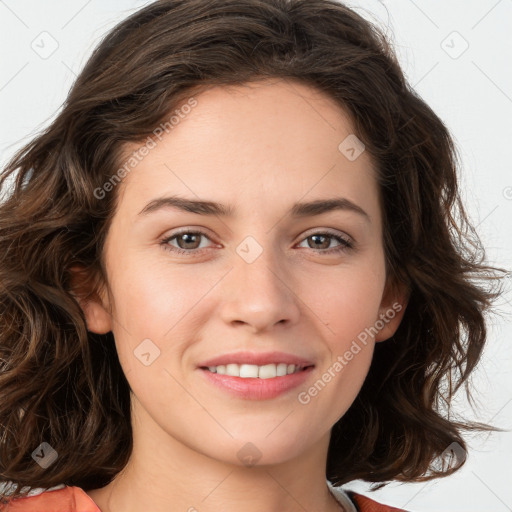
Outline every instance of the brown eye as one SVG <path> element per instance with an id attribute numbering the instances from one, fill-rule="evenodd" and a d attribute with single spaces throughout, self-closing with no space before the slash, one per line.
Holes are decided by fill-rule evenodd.
<path id="1" fill-rule="evenodd" d="M 328 249 L 330 245 L 332 239 L 333 238 L 325 235 L 314 234 L 316 235 L 312 235 L 307 239 L 313 241 L 313 246 L 310 248 L 319 249 Z"/>
<path id="2" fill-rule="evenodd" d="M 311 235 L 310 235 L 303 240 L 308 242 L 308 248 L 322 252 L 329 253 L 336 252 L 340 252 L 349 249 L 353 247 L 352 243 L 348 240 L 338 235 L 327 233 L 316 233 Z M 334 247 L 330 247 L 333 240 L 338 241 L 338 245 Z"/>
<path id="3" fill-rule="evenodd" d="M 182 231 L 160 241 L 164 249 L 182 254 L 193 253 L 199 252 L 204 247 L 200 247 L 201 239 L 205 238 L 209 240 L 208 236 L 204 233 L 199 231 Z M 170 243 L 174 241 L 176 245 Z"/>
<path id="4" fill-rule="evenodd" d="M 195 249 L 199 248 L 198 243 L 200 244 L 200 237 L 202 236 L 194 233 L 184 233 L 176 236 L 176 240 L 179 248 L 186 249 Z"/>

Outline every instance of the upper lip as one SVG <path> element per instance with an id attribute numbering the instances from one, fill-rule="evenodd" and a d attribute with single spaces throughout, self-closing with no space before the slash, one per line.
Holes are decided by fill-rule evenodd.
<path id="1" fill-rule="evenodd" d="M 249 352 L 238 352 L 221 355 L 205 361 L 199 364 L 199 367 L 209 367 L 230 364 L 230 363 L 243 364 L 250 364 L 260 366 L 273 363 L 281 363 L 292 364 L 304 367 L 314 365 L 311 361 L 295 355 L 277 351 L 272 352 L 259 353 Z"/>

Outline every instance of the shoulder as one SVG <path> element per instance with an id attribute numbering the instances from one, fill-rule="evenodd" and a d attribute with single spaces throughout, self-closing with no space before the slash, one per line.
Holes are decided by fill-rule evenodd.
<path id="1" fill-rule="evenodd" d="M 343 505 L 348 512 L 408 512 L 388 505 L 381 504 L 363 495 L 342 487 L 343 486 L 333 486 L 331 482 L 327 479 L 327 484 L 330 490 L 339 503 Z"/>
<path id="2" fill-rule="evenodd" d="M 356 493 L 352 491 L 346 491 L 350 498 L 352 502 L 356 505 L 359 512 L 408 512 L 388 505 L 381 504 L 363 495 Z"/>
<path id="3" fill-rule="evenodd" d="M 6 509 L 0 509 L 9 512 L 101 512 L 84 490 L 79 487 L 71 486 L 58 486 L 58 488 L 54 488 L 25 497 L 19 497 L 8 502 Z"/>

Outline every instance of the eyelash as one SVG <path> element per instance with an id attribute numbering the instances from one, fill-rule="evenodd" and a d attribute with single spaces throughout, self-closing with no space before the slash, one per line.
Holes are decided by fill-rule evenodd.
<path id="1" fill-rule="evenodd" d="M 164 250 L 179 254 L 196 254 L 201 252 L 207 248 L 187 250 L 168 245 L 170 241 L 184 234 L 201 235 L 210 240 L 210 239 L 204 232 L 193 230 L 186 230 L 174 234 L 161 240 L 160 243 Z M 301 242 L 313 236 L 321 235 L 330 237 L 340 243 L 340 246 L 331 249 L 319 250 L 311 249 L 311 250 L 326 254 L 339 253 L 353 249 L 354 247 L 353 243 L 341 236 L 326 232 L 317 232 L 309 235 L 300 241 Z"/>

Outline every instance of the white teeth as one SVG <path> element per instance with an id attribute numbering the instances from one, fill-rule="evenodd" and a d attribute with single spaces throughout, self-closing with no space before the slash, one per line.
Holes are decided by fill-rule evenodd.
<path id="1" fill-rule="evenodd" d="M 239 376 L 240 369 L 238 364 L 227 364 L 226 367 L 226 375 L 233 376 Z"/>
<path id="2" fill-rule="evenodd" d="M 261 379 L 273 378 L 277 376 L 277 372 L 276 365 L 274 364 L 267 364 L 269 365 L 264 365 L 259 367 L 258 376 Z"/>
<path id="3" fill-rule="evenodd" d="M 243 378 L 257 378 L 259 373 L 259 370 L 257 365 L 246 364 L 242 364 L 241 366 L 240 364 L 238 376 L 242 377 Z M 236 368 L 234 371 L 236 377 Z M 232 365 L 236 367 L 238 365 Z"/>
<path id="4" fill-rule="evenodd" d="M 209 366 L 208 370 L 213 373 L 224 374 L 237 377 L 246 378 L 256 378 L 265 379 L 278 377 L 288 375 L 302 370 L 302 367 L 291 364 L 282 363 L 274 364 L 269 364 L 260 366 L 249 364 L 240 364 L 231 363 L 231 364 L 215 366 Z"/>
<path id="5" fill-rule="evenodd" d="M 287 374 L 287 364 L 285 363 L 281 363 L 276 366 L 277 377 L 278 376 L 283 376 Z"/>

